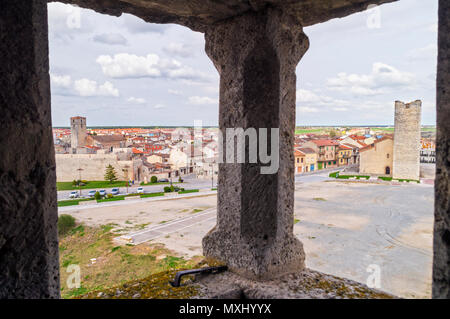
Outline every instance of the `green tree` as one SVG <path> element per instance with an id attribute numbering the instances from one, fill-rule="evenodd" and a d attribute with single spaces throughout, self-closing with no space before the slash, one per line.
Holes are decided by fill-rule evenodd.
<path id="1" fill-rule="evenodd" d="M 109 181 L 111 183 L 118 180 L 117 175 L 116 177 L 116 172 L 113 166 L 111 164 L 106 167 L 105 178 L 105 180 Z"/>
<path id="2" fill-rule="evenodd" d="M 151 176 L 151 183 L 157 183 L 158 180 L 156 176 Z"/>

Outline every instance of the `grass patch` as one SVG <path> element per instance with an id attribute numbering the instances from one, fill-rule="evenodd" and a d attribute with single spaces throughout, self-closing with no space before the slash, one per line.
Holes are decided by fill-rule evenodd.
<path id="1" fill-rule="evenodd" d="M 70 206 L 77 205 L 81 202 L 93 200 L 93 198 L 86 198 L 84 199 L 82 198 L 80 199 L 66 200 L 58 201 L 58 207 Z"/>
<path id="2" fill-rule="evenodd" d="M 66 234 L 75 227 L 75 218 L 70 215 L 62 214 L 64 215 L 60 215 L 58 218 L 57 226 L 59 235 L 64 235 Z"/>
<path id="3" fill-rule="evenodd" d="M 339 173 L 340 172 L 333 172 L 329 174 L 329 177 L 332 178 L 337 178 L 337 177 Z"/>
<path id="4" fill-rule="evenodd" d="M 310 129 L 297 128 L 295 131 L 295 134 L 299 134 L 299 135 L 311 133 L 317 133 L 326 132 L 326 129 L 322 128 Z"/>
<path id="5" fill-rule="evenodd" d="M 169 182 L 162 182 L 150 183 L 152 182 L 147 183 L 141 182 L 140 185 L 143 186 L 161 185 L 167 185 L 172 184 Z M 173 185 L 174 184 L 182 184 L 179 182 L 172 182 Z"/>
<path id="6" fill-rule="evenodd" d="M 124 181 L 116 181 L 111 183 L 108 181 L 87 181 L 84 186 L 82 186 L 81 185 L 81 189 L 86 189 L 105 188 L 122 187 L 126 187 L 126 182 Z M 78 186 L 73 185 L 73 182 L 57 182 L 57 189 L 58 191 L 69 190 L 76 190 L 80 189 L 80 187 Z"/>
<path id="7" fill-rule="evenodd" d="M 294 224 L 298 224 L 297 223 L 301 221 L 299 219 L 295 219 L 294 217 Z"/>
<path id="8" fill-rule="evenodd" d="M 356 178 L 357 180 L 364 179 L 369 180 L 370 178 L 370 176 L 356 175 L 337 175 L 336 179 L 345 179 Z"/>
<path id="9" fill-rule="evenodd" d="M 116 201 L 125 200 L 125 196 L 119 196 L 115 197 L 103 199 L 101 199 L 97 200 L 97 203 L 107 202 Z"/>
<path id="10" fill-rule="evenodd" d="M 191 190 L 187 190 L 179 191 L 178 194 L 182 194 L 193 193 L 199 192 L 199 189 L 189 189 Z"/>
<path id="11" fill-rule="evenodd" d="M 326 199 L 320 197 L 316 197 L 314 198 L 313 199 L 313 200 L 318 201 L 326 201 Z"/>
<path id="12" fill-rule="evenodd" d="M 91 227 L 80 225 L 76 232 L 69 232 L 65 235 L 60 237 L 59 243 L 61 274 L 61 294 L 63 298 L 73 298 L 93 292 L 117 286 L 131 281 L 143 279 L 158 273 L 180 269 L 192 269 L 202 258 L 198 257 L 188 260 L 175 256 L 161 244 L 150 245 L 146 244 L 117 246 L 113 241 L 115 234 L 110 231 L 116 225 L 110 224 L 99 227 Z M 65 271 L 70 264 L 76 264 L 81 267 L 81 288 L 71 289 L 67 288 L 67 279 L 70 274 Z M 91 258 L 96 258 L 97 262 L 92 265 Z M 85 236 L 79 236 L 81 228 Z M 96 297 L 97 293 L 92 297 Z"/>
<path id="13" fill-rule="evenodd" d="M 204 210 L 202 209 L 193 209 L 191 213 L 196 213 L 201 212 Z"/>
<path id="14" fill-rule="evenodd" d="M 217 191 L 217 188 L 211 188 L 211 191 Z"/>
<path id="15" fill-rule="evenodd" d="M 154 193 L 142 194 L 141 193 L 140 198 L 146 198 L 153 197 L 164 196 L 164 192 L 158 192 L 160 193 Z"/>
<path id="16" fill-rule="evenodd" d="M 377 178 L 384 181 L 396 181 L 401 182 L 416 183 L 420 184 L 420 181 L 416 180 L 408 179 L 394 179 L 391 177 L 384 177 L 381 176 Z"/>

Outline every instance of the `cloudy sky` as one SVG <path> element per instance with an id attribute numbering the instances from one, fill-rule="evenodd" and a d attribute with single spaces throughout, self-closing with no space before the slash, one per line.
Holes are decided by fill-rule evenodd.
<path id="1" fill-rule="evenodd" d="M 204 52 L 204 35 L 181 26 L 149 24 L 133 16 L 125 14 L 118 18 L 58 3 L 50 3 L 49 8 L 50 69 L 51 77 L 53 126 L 69 126 L 69 117 L 79 115 L 87 117 L 88 126 L 193 125 L 194 120 L 202 120 L 204 125 L 218 125 L 218 95 L 219 77 L 213 65 Z M 394 101 L 400 100 L 407 102 L 419 99 L 423 101 L 422 124 L 435 125 L 435 91 L 437 40 L 437 0 L 403 0 L 344 18 L 331 21 L 303 29 L 310 39 L 310 48 L 298 66 L 296 125 L 393 125 Z"/>

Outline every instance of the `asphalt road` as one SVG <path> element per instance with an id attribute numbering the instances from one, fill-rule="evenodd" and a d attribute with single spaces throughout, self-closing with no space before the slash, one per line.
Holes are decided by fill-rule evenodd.
<path id="1" fill-rule="evenodd" d="M 195 226 L 198 224 L 212 220 L 216 220 L 217 209 L 213 208 L 196 214 L 192 216 L 189 216 L 182 218 L 169 222 L 162 224 L 149 227 L 144 230 L 132 233 L 119 237 L 119 240 L 123 240 L 129 243 L 135 244 L 139 244 L 145 242 L 156 239 L 163 236 L 169 235 L 173 233 L 182 231 Z"/>
<path id="2" fill-rule="evenodd" d="M 190 177 L 185 177 L 183 183 L 174 184 L 174 186 L 182 187 L 186 189 L 211 189 L 212 183 L 211 179 L 198 179 Z M 142 186 L 144 188 L 144 192 L 148 193 L 157 192 L 163 192 L 165 187 L 170 185 L 166 184 L 160 185 Z M 67 191 L 58 191 L 58 200 L 64 200 L 69 199 L 69 195 L 73 190 Z M 96 190 L 105 189 L 107 193 L 111 192 L 112 188 L 100 188 L 96 189 L 82 189 L 82 196 L 86 196 L 90 190 Z M 136 193 L 138 187 L 142 187 L 138 184 L 128 187 L 128 193 Z M 120 187 L 119 190 L 121 195 L 126 194 L 126 187 Z M 214 180 L 214 187 L 216 187 L 217 180 Z"/>

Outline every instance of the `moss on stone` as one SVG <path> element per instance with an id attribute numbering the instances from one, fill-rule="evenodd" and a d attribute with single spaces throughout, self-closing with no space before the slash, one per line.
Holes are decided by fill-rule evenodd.
<path id="1" fill-rule="evenodd" d="M 183 277 L 181 287 L 172 287 L 169 282 L 169 281 L 174 279 L 175 275 L 179 270 L 171 270 L 149 276 L 145 278 L 131 281 L 119 286 L 104 290 L 93 291 L 77 298 L 82 299 L 130 299 L 134 298 L 145 299 L 182 299 L 191 298 L 199 294 L 197 286 L 192 284 L 186 285 L 186 283 L 191 283 L 193 278 Z"/>

